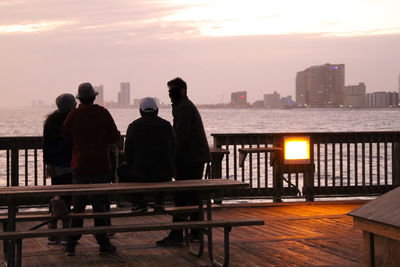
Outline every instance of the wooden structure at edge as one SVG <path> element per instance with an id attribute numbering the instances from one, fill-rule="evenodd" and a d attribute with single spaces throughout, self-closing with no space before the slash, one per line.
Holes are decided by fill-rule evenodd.
<path id="1" fill-rule="evenodd" d="M 367 266 L 400 266 L 400 187 L 398 187 L 381 196 L 350 212 L 347 214 L 353 217 L 354 226 L 363 230 L 364 254 L 364 261 Z"/>

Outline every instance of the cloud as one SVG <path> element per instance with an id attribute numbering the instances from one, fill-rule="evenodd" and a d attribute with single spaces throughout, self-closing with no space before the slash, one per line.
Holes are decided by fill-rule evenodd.
<path id="1" fill-rule="evenodd" d="M 20 24 L 4 25 L 0 25 L 0 34 L 22 33 L 32 33 L 37 32 L 54 30 L 62 26 L 74 24 L 76 22 L 70 21 L 47 21 L 45 22 L 41 22 L 26 24 Z"/>

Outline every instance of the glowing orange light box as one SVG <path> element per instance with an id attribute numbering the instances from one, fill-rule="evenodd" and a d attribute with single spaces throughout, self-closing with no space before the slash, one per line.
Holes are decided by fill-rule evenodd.
<path id="1" fill-rule="evenodd" d="M 291 137 L 284 137 L 284 164 L 310 164 L 310 138 L 307 136 L 295 136 Z"/>

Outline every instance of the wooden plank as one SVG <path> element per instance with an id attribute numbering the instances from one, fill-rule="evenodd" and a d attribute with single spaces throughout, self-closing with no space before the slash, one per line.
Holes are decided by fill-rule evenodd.
<path id="1" fill-rule="evenodd" d="M 203 229 L 208 227 L 215 228 L 231 226 L 229 227 L 264 225 L 264 221 L 256 219 L 241 219 L 243 220 L 215 221 L 191 221 L 168 223 L 141 224 L 121 225 L 90 227 L 82 227 L 58 229 L 41 230 L 31 231 L 7 232 L 0 232 L 0 240 L 12 240 L 30 238 L 45 237 L 53 235 L 66 235 L 64 234 L 72 235 L 85 234 L 108 233 L 136 232 L 145 231 L 158 231 L 162 230 L 187 229 Z"/>

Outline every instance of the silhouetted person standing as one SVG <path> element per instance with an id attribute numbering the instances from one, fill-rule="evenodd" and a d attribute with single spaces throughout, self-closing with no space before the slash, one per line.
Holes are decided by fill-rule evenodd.
<path id="1" fill-rule="evenodd" d="M 187 98 L 187 83 L 180 78 L 175 78 L 167 83 L 169 90 L 169 95 L 172 103 L 173 127 L 175 131 L 177 144 L 176 161 L 176 173 L 175 180 L 202 179 L 204 167 L 205 163 L 211 160 L 210 152 L 201 117 L 195 105 Z M 197 205 L 197 195 L 192 193 L 184 192 L 175 194 L 175 206 Z M 167 237 L 157 242 L 158 245 L 168 245 L 176 243 L 181 243 L 183 240 L 183 229 L 171 231 Z M 191 239 L 199 239 L 198 232 L 191 230 Z M 198 213 L 189 214 L 191 220 L 198 220 Z M 173 219 L 174 222 L 182 221 L 181 216 L 174 216 Z"/>
<path id="2" fill-rule="evenodd" d="M 90 83 L 83 83 L 79 86 L 77 98 L 81 102 L 77 109 L 71 111 L 63 125 L 62 130 L 63 135 L 72 139 L 73 143 L 72 161 L 71 166 L 74 172 L 74 183 L 80 184 L 101 183 L 109 183 L 111 174 L 111 166 L 109 154 L 109 145 L 118 142 L 120 138 L 120 134 L 110 113 L 104 108 L 98 105 L 93 104 L 97 94 Z M 89 198 L 82 196 L 78 197 L 74 206 L 73 212 L 79 213 L 84 211 L 88 201 L 91 202 L 94 212 L 104 212 L 107 204 L 107 196 L 101 196 L 97 195 Z M 114 252 L 116 247 L 110 243 L 108 236 L 105 234 L 96 234 L 95 236 L 100 248 L 100 252 Z M 80 239 L 81 235 L 69 236 L 66 248 L 67 255 L 74 255 L 76 243 Z M 83 227 L 83 219 L 74 219 L 71 223 L 71 227 Z M 106 219 L 95 219 L 95 226 L 102 226 L 106 225 Z"/>
<path id="3" fill-rule="evenodd" d="M 142 99 L 140 103 L 140 111 L 141 117 L 130 124 L 127 130 L 125 145 L 125 158 L 127 163 L 126 170 L 127 173 L 123 174 L 120 180 L 130 182 L 154 182 L 171 181 L 174 175 L 175 145 L 175 136 L 174 131 L 170 123 L 158 116 L 158 108 L 155 99 L 147 97 Z M 147 210 L 147 206 L 143 199 L 136 195 L 133 207 L 133 212 L 142 212 Z M 159 202 L 163 201 L 160 196 Z"/>
<path id="4" fill-rule="evenodd" d="M 44 123 L 43 134 L 43 158 L 46 165 L 47 174 L 51 177 L 51 184 L 53 185 L 72 184 L 72 171 L 71 167 L 72 149 L 72 143 L 70 139 L 61 136 L 61 128 L 69 112 L 76 107 L 75 97 L 71 94 L 62 94 L 56 98 L 57 110 L 48 115 Z M 58 236 L 50 236 L 48 239 L 48 244 L 59 244 Z M 50 229 L 57 229 L 57 219 L 48 223 Z M 70 197 L 62 197 L 68 209 L 70 205 Z M 69 227 L 69 220 L 62 220 L 63 228 Z M 61 242 L 64 243 L 66 242 L 65 238 L 63 237 Z M 50 207 L 50 212 L 53 213 L 53 211 Z"/>

